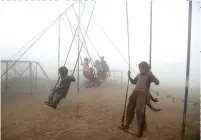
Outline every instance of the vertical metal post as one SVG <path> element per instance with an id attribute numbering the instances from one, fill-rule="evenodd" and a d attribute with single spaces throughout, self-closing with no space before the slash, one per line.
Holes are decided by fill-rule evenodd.
<path id="1" fill-rule="evenodd" d="M 29 62 L 29 71 L 30 85 L 30 93 L 32 96 L 33 92 L 33 87 L 31 86 L 33 86 L 32 82 L 33 84 L 33 79 L 32 66 L 32 62 Z"/>
<path id="2" fill-rule="evenodd" d="M 5 103 L 9 102 L 8 101 L 8 62 L 6 62 L 6 69 L 5 82 L 5 91 L 4 95 Z"/>
<path id="3" fill-rule="evenodd" d="M 149 57 L 149 61 L 150 69 L 151 67 L 152 63 L 151 65 L 152 59 L 152 0 L 150 2 L 150 48 Z"/>
<path id="4" fill-rule="evenodd" d="M 152 63 L 151 65 L 152 59 L 152 0 L 150 0 L 150 41 L 149 48 L 150 46 L 149 59 L 149 65 L 151 71 L 151 67 Z M 140 129 L 141 133 L 140 135 L 142 136 L 143 135 L 144 127 L 146 123 L 146 114 L 145 116 L 146 110 L 146 103 L 144 107 L 143 120 L 141 124 L 141 131 Z M 149 84 L 149 88 L 150 90 L 151 83 Z M 147 102 L 147 98 L 146 97 L 145 102 Z"/>
<path id="5" fill-rule="evenodd" d="M 126 15 L 127 19 L 126 17 L 127 23 L 127 37 L 128 41 L 127 39 L 128 43 L 128 58 L 129 70 L 130 72 L 130 44 L 129 29 L 129 24 L 128 9 L 128 5 L 127 0 L 126 1 Z M 124 109 L 121 122 L 121 126 L 125 125 L 124 124 L 125 115 L 126 109 L 127 99 L 129 87 L 129 82 L 130 82 L 128 77 L 128 81 L 126 91 L 125 101 L 124 105 Z"/>
<path id="6" fill-rule="evenodd" d="M 80 54 L 79 52 L 80 48 L 80 0 L 79 1 L 78 14 L 79 14 L 78 21 L 78 57 L 79 57 Z M 79 59 L 80 58 L 78 58 L 78 62 L 77 73 L 77 98 L 79 95 L 80 88 L 79 85 L 79 64 L 80 66 Z M 79 107 L 77 102 L 77 117 L 79 114 Z"/>
<path id="7" fill-rule="evenodd" d="M 186 74 L 186 81 L 185 88 L 184 103 L 183 119 L 182 128 L 181 136 L 183 140 L 184 139 L 185 133 L 186 119 L 187 109 L 188 93 L 189 80 L 190 66 L 190 59 L 191 43 L 191 30 L 192 14 L 192 2 L 193 1 L 189 0 L 188 18 L 188 35 L 187 50 L 187 59 Z"/>
<path id="8" fill-rule="evenodd" d="M 61 16 L 59 20 L 59 25 L 58 38 L 58 68 L 59 70 L 60 65 L 60 40 L 61 42 L 60 36 L 61 32 L 60 34 L 61 28 Z M 58 74 L 58 79 L 59 77 L 59 72 Z M 58 71 L 58 70 L 57 70 L 57 71 Z"/>

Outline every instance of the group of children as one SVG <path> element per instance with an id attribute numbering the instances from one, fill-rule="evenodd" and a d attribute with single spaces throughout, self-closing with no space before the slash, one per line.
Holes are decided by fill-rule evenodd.
<path id="1" fill-rule="evenodd" d="M 89 67 L 89 64 L 91 60 L 87 59 L 89 58 L 84 58 L 84 63 L 82 63 L 83 67 L 83 74 L 84 76 L 87 80 L 87 82 L 83 85 L 88 88 L 88 86 L 89 88 L 91 83 L 92 85 L 92 87 L 96 85 L 100 85 L 101 83 L 100 79 L 101 80 L 105 80 L 110 74 L 109 66 L 108 65 L 106 61 L 105 61 L 103 56 L 101 56 L 100 58 L 100 62 L 99 60 L 95 60 L 95 63 L 93 64 L 96 69 L 97 73 L 95 71 L 93 68 L 94 67 Z"/>
<path id="2" fill-rule="evenodd" d="M 95 64 L 94 67 L 96 68 L 99 79 L 103 79 L 103 80 L 108 77 L 110 76 L 110 70 L 108 65 L 103 56 L 101 56 L 100 58 L 100 62 L 99 60 L 95 60 Z"/>
<path id="3" fill-rule="evenodd" d="M 58 86 L 53 88 L 48 98 L 48 101 L 45 101 L 44 103 L 49 106 L 55 109 L 57 108 L 57 106 L 61 100 L 61 99 L 66 97 L 67 94 L 71 84 L 71 82 L 75 82 L 75 77 L 73 76 L 69 76 L 68 73 L 68 69 L 64 66 L 63 66 L 58 69 L 61 80 Z M 80 64 L 83 66 L 83 75 L 87 78 L 88 82 L 85 86 L 85 87 L 89 87 L 89 83 L 96 84 L 98 84 L 99 86 L 100 82 L 99 79 L 105 79 L 108 75 L 109 71 L 109 67 L 103 56 L 101 56 L 100 59 L 101 61 L 96 60 L 94 65 L 97 70 L 97 78 L 93 67 L 89 68 L 89 64 L 91 60 L 87 59 L 89 58 L 84 58 L 84 63 Z"/>
<path id="4" fill-rule="evenodd" d="M 131 83 L 136 85 L 135 88 L 129 98 L 129 100 L 126 111 L 126 123 L 125 125 L 120 127 L 121 130 L 128 130 L 130 125 L 131 124 L 134 117 L 134 112 L 136 112 L 137 119 L 138 129 L 136 136 L 141 136 L 141 130 L 142 132 L 144 128 L 145 130 L 147 125 L 146 122 L 146 117 L 144 116 L 145 112 L 144 107 L 145 109 L 146 104 L 154 111 L 160 111 L 160 109 L 154 109 L 151 104 L 150 101 L 151 100 L 155 102 L 159 101 L 158 100 L 153 98 L 149 92 L 150 85 L 153 81 L 156 85 L 159 85 L 159 81 L 153 74 L 150 70 L 148 63 L 144 61 L 143 61 L 139 64 L 139 68 L 140 72 L 133 80 L 131 77 L 131 73 L 132 72 L 128 71 L 128 76 Z M 68 76 L 68 70 L 66 67 L 62 67 L 59 69 L 60 77 L 61 75 L 61 80 L 59 86 L 53 89 L 51 94 L 49 96 L 48 101 L 45 102 L 45 104 L 55 109 L 59 103 L 62 98 L 65 98 L 71 83 L 71 82 L 75 82 L 75 78 L 72 76 Z M 90 61 L 89 60 L 85 58 L 83 66 L 83 74 L 87 77 L 92 78 L 89 71 L 90 71 L 88 65 Z M 142 123 L 145 123 L 145 126 L 142 130 Z M 104 59 L 103 57 L 101 61 L 102 61 L 106 64 L 107 63 L 103 61 Z M 96 67 L 98 67 L 97 64 Z"/>

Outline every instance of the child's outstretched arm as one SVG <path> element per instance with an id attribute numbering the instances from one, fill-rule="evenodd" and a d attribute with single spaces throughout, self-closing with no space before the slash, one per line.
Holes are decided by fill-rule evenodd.
<path id="1" fill-rule="evenodd" d="M 68 77 L 72 82 L 75 82 L 76 81 L 74 76 L 72 75 Z"/>
<path id="2" fill-rule="evenodd" d="M 76 81 L 74 76 L 72 76 L 72 80 L 70 81 L 75 82 Z"/>
<path id="3" fill-rule="evenodd" d="M 151 82 L 153 82 L 157 85 L 159 85 L 159 80 L 155 77 L 151 71 L 149 73 L 151 77 Z"/>
<path id="4" fill-rule="evenodd" d="M 132 84 L 136 84 L 138 79 L 138 74 L 133 80 L 130 75 L 131 73 L 132 72 L 128 71 L 128 75 L 129 79 Z"/>
<path id="5" fill-rule="evenodd" d="M 159 85 L 159 81 L 154 75 L 153 77 L 153 82 L 157 85 Z"/>
<path id="6" fill-rule="evenodd" d="M 129 79 L 130 80 L 132 84 L 137 84 L 138 78 L 138 76 L 136 76 L 133 80 L 130 76 Z"/>

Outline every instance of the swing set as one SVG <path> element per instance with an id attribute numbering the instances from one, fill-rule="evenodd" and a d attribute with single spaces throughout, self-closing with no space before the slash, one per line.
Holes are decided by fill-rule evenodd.
<path id="1" fill-rule="evenodd" d="M 29 50 L 31 49 L 31 48 L 59 19 L 59 29 L 58 50 L 58 67 L 60 67 L 60 23 L 63 15 L 65 15 L 66 19 L 67 19 L 70 26 L 71 32 L 73 36 L 68 52 L 66 56 L 65 63 L 62 65 L 65 66 L 69 56 L 76 35 L 79 39 L 77 43 L 78 49 L 78 53 L 75 65 L 73 71 L 72 75 L 74 75 L 76 67 L 78 68 L 78 81 L 77 79 L 78 84 L 77 93 L 79 97 L 79 59 L 82 61 L 81 55 L 80 55 L 82 48 L 84 48 L 89 57 L 92 61 L 91 60 L 91 65 L 94 70 L 95 67 L 94 62 L 91 57 L 88 50 L 85 40 L 86 36 L 89 38 L 87 34 L 87 33 L 90 23 L 94 10 L 96 2 L 95 0 L 90 17 L 90 18 L 84 34 L 80 28 L 82 27 L 84 29 L 83 25 L 81 23 L 81 18 L 83 14 L 85 7 L 86 1 L 80 16 L 80 4 L 81 2 L 79 0 L 79 15 L 77 15 L 74 6 L 78 1 L 77 1 L 72 4 L 54 20 L 52 24 L 51 24 L 42 32 L 41 32 L 30 41 L 24 46 L 19 50 L 21 50 L 26 47 L 29 42 L 33 41 L 33 42 L 15 62 L 8 68 L 6 72 L 1 75 L 1 78 L 15 65 L 17 61 L 21 59 L 24 54 Z M 182 139 L 184 138 L 186 122 L 187 105 L 188 97 L 189 74 L 190 68 L 190 58 L 191 38 L 191 29 L 192 9 L 192 1 L 187 1 L 189 2 L 188 29 L 188 35 L 187 60 L 186 77 L 186 81 L 184 107 L 183 117 L 182 130 L 182 134 L 181 132 Z M 126 12 L 127 30 L 128 56 L 128 60 L 129 72 L 131 68 L 130 65 L 130 49 L 129 26 L 128 9 L 128 5 L 127 0 L 125 0 L 126 2 Z M 151 69 L 152 51 L 152 0 L 150 2 L 150 42 L 149 46 L 150 48 L 149 59 L 149 64 Z M 76 18 L 78 22 L 76 29 L 73 29 L 72 25 L 68 17 L 67 12 L 72 6 L 76 16 Z M 129 83 L 129 79 L 128 79 L 125 98 L 124 107 L 121 122 L 122 127 L 124 124 L 125 117 L 125 113 L 128 95 Z M 104 81 L 109 77 L 104 77 L 101 79 L 100 72 L 99 75 L 93 71 L 94 75 L 102 80 Z M 89 40 L 92 45 L 94 48 L 97 54 L 99 59 L 101 58 L 91 40 Z M 120 54 L 121 54 L 116 47 L 107 34 L 104 32 L 110 41 Z M 59 75 L 54 87 L 56 87 L 57 86 L 60 79 Z M 143 120 L 146 120 L 145 119 L 146 105 L 144 108 L 144 113 Z M 142 125 L 142 129 L 144 128 L 145 122 L 146 121 L 143 121 L 141 125 Z M 80 33 L 83 39 L 81 42 L 80 35 Z M 78 114 L 78 103 L 77 105 L 77 116 Z M 143 134 L 143 130 L 140 132 L 142 132 L 141 137 Z M 95 61 L 96 64 L 99 61 Z M 12 56 L 10 59 L 14 58 Z M 125 62 L 128 62 L 125 60 L 124 58 Z"/>

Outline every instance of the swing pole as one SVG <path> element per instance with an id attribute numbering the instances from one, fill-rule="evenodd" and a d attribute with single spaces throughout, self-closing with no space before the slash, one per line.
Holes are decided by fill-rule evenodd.
<path id="1" fill-rule="evenodd" d="M 61 42 L 60 37 L 61 33 L 60 35 L 61 29 L 61 18 L 60 16 L 59 22 L 58 35 L 58 70 L 60 67 L 60 40 Z M 58 74 L 58 79 L 59 77 L 59 72 Z"/>
<path id="2" fill-rule="evenodd" d="M 79 16 L 78 17 L 78 61 L 77 74 L 77 98 L 79 95 L 79 65 L 80 65 L 79 61 L 80 51 L 79 53 L 80 45 L 80 0 L 79 1 L 79 5 L 78 12 Z M 79 108 L 78 103 L 77 101 L 77 117 L 79 113 Z"/>
<path id="3" fill-rule="evenodd" d="M 182 126 L 181 137 L 183 140 L 185 135 L 186 119 L 187 110 L 188 94 L 189 81 L 190 65 L 190 59 L 191 43 L 191 32 L 192 16 L 192 2 L 191 0 L 187 0 L 189 1 L 188 17 L 188 35 L 187 50 L 187 59 L 186 74 L 186 81 L 185 88 L 184 103 L 183 119 Z"/>
<path id="4" fill-rule="evenodd" d="M 130 70 L 130 44 L 129 31 L 129 24 L 128 11 L 128 5 L 127 0 L 126 1 L 126 8 L 127 22 L 127 37 L 128 41 L 127 39 L 128 43 L 128 58 L 129 68 L 129 72 Z M 128 87 L 127 85 L 127 93 L 128 91 L 129 85 Z M 129 84 L 129 77 L 128 79 L 128 86 Z"/>
<path id="5" fill-rule="evenodd" d="M 151 65 L 152 59 L 152 3 L 153 5 L 152 0 L 150 2 L 150 47 L 149 58 L 149 62 L 150 68 L 151 70 L 151 67 L 152 63 Z"/>
<path id="6" fill-rule="evenodd" d="M 127 24 L 127 37 L 128 41 L 127 39 L 128 43 L 128 59 L 129 63 L 128 61 L 129 65 L 129 72 L 130 70 L 130 50 L 129 41 L 130 43 L 129 36 L 129 26 L 128 11 L 128 7 L 127 0 L 126 1 L 126 10 Z M 121 126 L 124 126 L 124 122 L 126 109 L 127 100 L 129 85 L 129 77 L 128 80 L 126 92 L 125 101 L 124 105 L 124 109 L 121 122 Z"/>
<path id="7" fill-rule="evenodd" d="M 150 41 L 149 48 L 150 46 L 149 55 L 149 67 L 150 69 L 148 70 L 151 70 L 151 67 L 152 63 L 151 65 L 152 59 L 152 7 L 153 5 L 152 0 L 150 0 Z M 146 112 L 146 108 L 147 98 L 146 96 L 144 109 L 143 116 L 143 120 L 141 126 L 141 134 L 139 135 L 143 136 L 144 127 L 146 122 L 145 119 L 146 121 L 146 114 L 145 116 Z"/>

